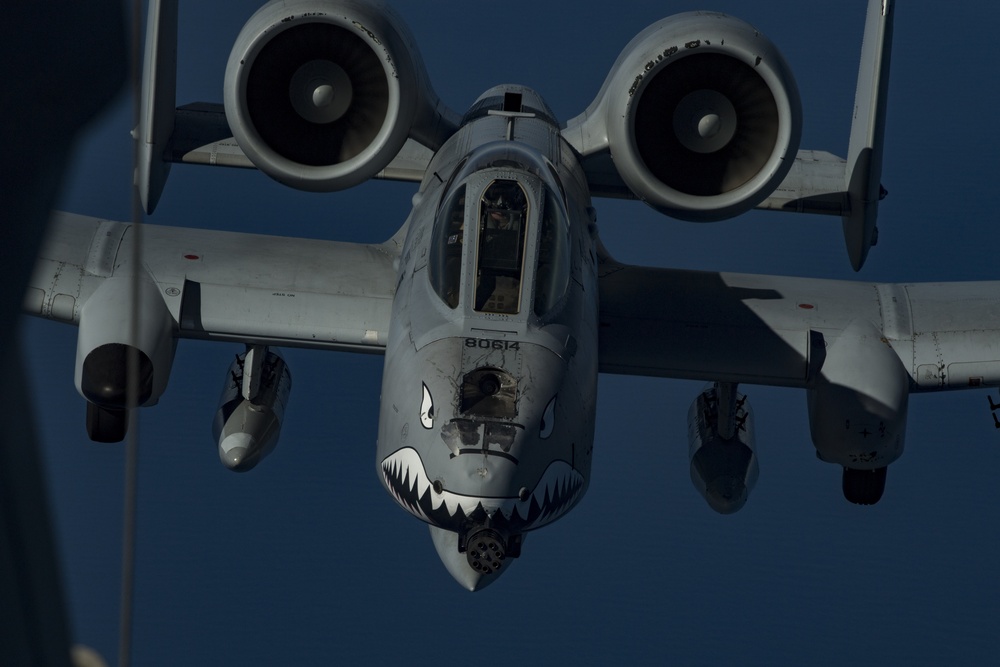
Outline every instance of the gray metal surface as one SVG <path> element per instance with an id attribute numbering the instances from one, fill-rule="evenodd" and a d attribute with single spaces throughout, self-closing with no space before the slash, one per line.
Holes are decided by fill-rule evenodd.
<path id="1" fill-rule="evenodd" d="M 884 284 L 631 266 L 614 261 L 598 239 L 592 195 L 632 196 L 676 217 L 707 221 L 733 216 L 754 206 L 844 215 L 850 260 L 858 269 L 875 230 L 891 19 L 889 3 L 870 2 L 848 161 L 819 151 L 797 151 L 800 120 L 797 88 L 777 48 L 748 24 L 714 12 L 695 12 L 657 21 L 627 45 L 591 108 L 562 126 L 537 92 L 519 85 L 497 86 L 483 93 L 461 120 L 437 101 L 404 25 L 378 4 L 297 0 L 269 3 L 247 22 L 229 59 L 224 120 L 218 106 L 183 107 L 164 158 L 244 166 L 243 157 L 284 184 L 311 190 L 341 189 L 372 176 L 421 181 L 409 216 L 392 239 L 382 244 L 362 244 L 147 226 L 141 265 L 128 262 L 138 231 L 123 223 L 57 213 L 24 301 L 27 313 L 80 325 L 76 384 L 89 399 L 81 369 L 94 351 L 122 343 L 140 348 L 153 372 L 149 405 L 163 392 L 172 358 L 171 337 L 241 341 L 257 351 L 274 344 L 385 353 L 375 471 L 400 507 L 432 526 L 433 541 L 446 567 L 461 584 L 475 591 L 490 583 L 520 554 L 525 534 L 557 520 L 581 501 L 591 478 L 597 371 L 713 381 L 725 398 L 697 401 L 691 428 L 699 428 L 696 485 L 723 512 L 740 508 L 756 476 L 755 458 L 724 466 L 736 441 L 753 451 L 735 420 L 736 383 L 805 388 L 814 444 L 821 460 L 879 476 L 902 453 L 909 393 L 1000 384 L 998 283 Z M 246 455 L 257 460 L 276 444 L 288 382 L 264 403 L 220 411 L 217 433 L 224 463 L 239 470 Z M 268 64 L 272 39 L 299 54 L 285 31 L 332 31 L 350 45 L 348 58 L 317 65 L 310 50 L 272 84 L 292 105 L 264 122 L 270 96 L 251 90 L 256 58 Z M 386 120 L 373 119 L 365 132 L 340 141 L 322 94 L 355 56 L 385 89 L 346 107 L 360 118 L 373 103 Z M 123 341 L 114 304 L 121 284 L 136 281 L 142 286 L 141 316 L 151 334 Z M 677 140 L 666 157 L 650 107 L 672 117 Z M 735 74 L 753 72 L 750 94 L 713 77 L 716 66 Z M 754 147 L 752 160 L 717 138 L 716 129 Z M 760 112 L 769 119 L 753 132 L 731 126 Z M 168 71 L 169 50 L 161 46 L 146 55 L 164 61 L 148 72 Z M 722 401 L 727 421 L 721 429 L 711 401 Z M 238 401 L 236 370 L 223 402 Z M 314 12 L 334 5 L 354 20 Z M 314 139 L 337 149 L 312 152 Z M 153 86 L 160 99 L 170 77 Z M 153 103 L 148 127 L 164 104 Z M 148 148 L 162 141 L 140 133 Z M 283 118 L 303 130 L 288 133 Z"/>

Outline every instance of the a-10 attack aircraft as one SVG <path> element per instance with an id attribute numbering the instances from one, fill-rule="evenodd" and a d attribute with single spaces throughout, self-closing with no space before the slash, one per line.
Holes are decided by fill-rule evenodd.
<path id="1" fill-rule="evenodd" d="M 75 383 L 87 402 L 87 431 L 94 441 L 121 441 L 127 432 L 130 407 L 154 405 L 165 390 L 178 338 L 238 341 L 248 346 L 230 369 L 214 425 L 221 460 L 234 471 L 249 470 L 275 447 L 292 378 L 275 345 L 385 353 L 376 466 L 381 482 L 401 507 L 429 524 L 434 545 L 449 572 L 470 591 L 489 585 L 521 553 L 524 536 L 569 512 L 586 493 L 591 470 L 598 372 L 699 379 L 710 383 L 689 408 L 690 478 L 713 509 L 728 514 L 742 508 L 757 478 L 752 411 L 739 383 L 805 388 L 813 443 L 821 460 L 843 467 L 843 493 L 851 503 L 875 504 L 884 492 L 887 467 L 902 454 L 909 393 L 1000 384 L 998 283 L 882 284 L 636 267 L 616 262 L 599 240 L 592 196 L 635 198 L 672 217 L 701 222 L 725 219 L 756 208 L 841 216 L 849 260 L 859 270 L 875 240 L 892 24 L 892 0 L 870 0 L 847 158 L 799 148 L 801 113 L 796 84 L 779 51 L 753 26 L 720 13 L 692 12 L 665 18 L 642 31 L 624 48 L 590 107 L 561 123 L 534 90 L 510 84 L 486 90 L 463 115 L 446 108 L 433 91 L 410 34 L 389 6 L 357 0 L 273 0 L 250 17 L 235 42 L 226 71 L 222 104 L 175 105 L 177 0 L 150 1 L 138 141 L 137 182 L 145 209 L 153 212 L 172 162 L 255 167 L 282 183 L 307 191 L 335 191 L 375 178 L 420 182 L 411 213 L 391 240 L 369 245 L 120 223 L 65 213 L 56 213 L 25 299 L 26 313 L 79 325 Z M 128 358 L 138 375 L 129 400 Z M 132 250 L 142 235 L 141 260 Z"/>

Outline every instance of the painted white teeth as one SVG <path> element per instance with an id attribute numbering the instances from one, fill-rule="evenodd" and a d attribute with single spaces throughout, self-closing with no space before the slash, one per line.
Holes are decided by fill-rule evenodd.
<path id="1" fill-rule="evenodd" d="M 387 487 L 400 505 L 424 521 L 430 519 L 420 505 L 420 500 L 429 494 L 432 511 L 437 512 L 444 506 L 449 516 L 454 517 L 460 508 L 466 517 L 481 507 L 490 516 L 499 511 L 509 520 L 516 509 L 521 518 L 528 518 L 533 504 L 540 510 L 536 518 L 524 528 L 536 528 L 553 521 L 574 506 L 581 496 L 584 481 L 582 475 L 564 461 L 554 461 L 548 467 L 532 493 L 523 500 L 517 497 L 486 498 L 459 494 L 443 489 L 439 492 L 435 491 L 416 450 L 408 447 L 399 450 L 382 461 L 381 469 Z"/>

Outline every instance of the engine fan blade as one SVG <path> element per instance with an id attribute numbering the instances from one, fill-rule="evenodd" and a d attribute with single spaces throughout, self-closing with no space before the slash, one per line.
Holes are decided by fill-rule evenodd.
<path id="1" fill-rule="evenodd" d="M 288 29 L 275 36 L 261 51 L 253 63 L 247 80 L 246 99 L 251 120 L 263 140 L 281 155 L 300 164 L 319 166 L 341 163 L 357 155 L 372 142 L 384 123 L 389 107 L 389 89 L 382 64 L 376 54 L 358 37 L 340 26 L 327 23 L 306 23 Z"/>

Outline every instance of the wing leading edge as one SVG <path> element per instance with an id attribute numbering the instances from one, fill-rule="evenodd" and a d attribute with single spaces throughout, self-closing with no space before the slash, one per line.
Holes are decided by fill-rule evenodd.
<path id="1" fill-rule="evenodd" d="M 626 266 L 606 257 L 601 265 L 599 366 L 602 372 L 810 388 L 824 368 L 827 348 L 859 321 L 872 324 L 881 342 L 890 346 L 909 375 L 911 392 L 1000 385 L 1000 282 L 888 284 Z"/>
<path id="2" fill-rule="evenodd" d="M 393 241 L 382 244 L 360 244 L 143 225 L 143 269 L 153 281 L 173 320 L 174 335 L 179 338 L 196 338 L 382 353 L 386 340 L 396 277 L 394 264 L 398 251 Z M 79 325 L 81 309 L 106 279 L 130 273 L 126 258 L 136 235 L 129 224 L 58 212 L 50 222 L 48 234 L 25 298 L 24 313 Z"/>

